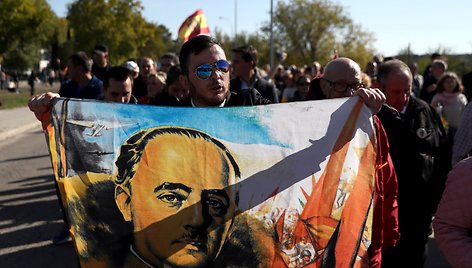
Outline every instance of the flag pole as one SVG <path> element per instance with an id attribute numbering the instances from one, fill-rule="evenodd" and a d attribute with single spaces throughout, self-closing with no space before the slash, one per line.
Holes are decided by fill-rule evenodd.
<path id="1" fill-rule="evenodd" d="M 275 66 L 274 65 L 274 55 L 273 38 L 273 0 L 270 0 L 270 56 L 270 62 L 271 69 L 272 71 Z"/>
<path id="2" fill-rule="evenodd" d="M 234 17 L 234 24 L 235 22 L 234 31 L 234 47 L 237 47 L 238 42 L 237 41 L 237 0 L 235 0 Z"/>

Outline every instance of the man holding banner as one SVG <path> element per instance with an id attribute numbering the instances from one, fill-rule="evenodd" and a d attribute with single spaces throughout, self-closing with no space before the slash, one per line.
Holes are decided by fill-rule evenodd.
<path id="1" fill-rule="evenodd" d="M 124 113 L 114 114 L 120 112 L 115 107 L 110 105 L 110 110 L 104 110 L 103 114 L 111 113 L 110 117 L 126 121 L 120 124 L 128 129 L 114 133 L 104 130 L 101 136 L 87 137 L 90 141 L 95 142 L 113 140 L 113 135 L 126 135 L 130 133 L 137 133 L 127 137 L 122 147 L 117 159 L 118 174 L 116 179 L 115 200 L 120 213 L 125 221 L 133 223 L 133 231 L 134 243 L 132 248 L 128 248 L 128 255 L 126 261 L 130 264 L 147 262 L 158 265 L 164 263 L 174 266 L 187 266 L 191 265 L 198 266 L 209 264 L 214 258 L 219 256 L 218 252 L 225 249 L 223 245 L 227 235 L 227 223 L 231 224 L 233 215 L 232 201 L 235 193 L 225 186 L 233 184 L 237 179 L 236 165 L 230 160 L 230 154 L 223 153 L 225 150 L 206 139 L 201 145 L 194 145 L 200 142 L 198 138 L 184 138 L 178 137 L 174 134 L 168 136 L 169 139 L 175 139 L 175 142 L 170 142 L 175 150 L 188 150 L 189 146 L 196 149 L 194 154 L 192 150 L 183 154 L 172 154 L 177 157 L 167 160 L 165 165 L 159 162 L 159 157 L 150 157 L 164 147 L 160 143 L 162 137 L 151 138 L 147 145 L 142 144 L 137 151 L 141 152 L 141 160 L 130 157 L 135 163 L 123 160 L 126 154 L 136 151 L 128 148 L 128 144 L 140 141 L 143 133 L 153 132 L 152 128 L 142 133 L 138 132 L 133 124 L 125 124 L 127 120 L 133 120 L 133 118 L 120 118 L 126 116 Z M 190 99 L 186 106 L 205 107 L 214 107 L 252 105 L 269 103 L 263 100 L 255 89 L 250 95 L 236 95 L 229 90 L 229 70 L 224 52 L 217 41 L 207 36 L 198 36 L 188 41 L 182 48 L 180 58 L 184 74 L 180 78 L 183 85 L 190 90 Z M 246 184 L 248 188 L 252 188 L 255 193 L 262 193 L 262 190 L 271 191 L 262 197 L 248 198 L 242 199 L 248 204 L 243 211 L 254 209 L 264 210 L 263 207 L 253 208 L 271 196 L 270 192 L 277 194 L 278 188 L 272 190 L 266 189 L 255 189 L 251 187 L 253 183 L 261 183 L 257 178 L 264 175 L 268 172 L 271 176 L 265 177 L 266 182 L 273 182 L 275 177 L 280 177 L 284 187 L 290 187 L 300 180 L 313 173 L 313 164 L 316 169 L 319 165 L 319 161 L 311 162 L 303 170 L 299 170 L 293 173 L 280 171 L 292 166 L 292 162 L 296 163 L 313 158 L 325 159 L 327 150 L 320 152 L 317 146 L 304 145 L 294 147 L 303 149 L 292 154 L 293 158 L 286 157 L 288 164 L 280 161 L 271 168 L 257 173 Z M 349 145 L 348 141 L 353 134 L 353 130 L 361 129 L 353 123 L 360 109 L 357 105 L 356 113 L 347 113 L 342 109 L 335 109 L 336 117 L 343 114 L 343 120 L 348 120 L 346 125 L 352 127 L 345 131 L 344 127 L 340 127 L 332 121 L 327 133 L 323 131 L 323 126 L 320 130 L 325 137 L 312 136 L 312 129 L 298 134 L 309 133 L 310 140 L 306 136 L 303 140 L 315 144 L 340 137 L 339 143 L 335 146 L 342 146 L 342 150 L 334 150 L 333 153 L 362 152 L 357 150 L 347 150 Z M 169 211 L 186 202 L 190 202 L 193 198 L 202 200 L 202 204 L 193 202 L 191 216 L 197 215 L 197 224 L 183 224 L 188 227 L 176 232 L 170 230 L 180 227 L 173 222 L 179 219 L 187 219 L 185 209 L 181 210 L 177 216 L 169 212 L 167 218 L 159 219 L 155 218 L 148 222 L 141 222 L 138 212 L 133 209 L 145 204 L 152 207 L 141 207 L 141 213 L 149 213 L 150 218 L 158 206 L 161 214 L 166 206 Z M 338 219 L 340 212 L 337 208 L 345 203 L 344 192 L 340 191 L 340 196 L 336 198 L 336 209 L 331 205 L 322 203 L 322 213 L 335 213 L 334 217 L 329 215 L 324 216 L 326 230 L 333 231 L 332 227 L 340 229 L 340 240 L 353 242 L 349 247 L 357 247 L 349 234 L 344 228 L 350 226 L 353 214 L 349 214 L 344 218 Z M 365 198 L 369 199 L 370 195 L 359 196 L 363 191 L 358 192 L 354 191 L 358 186 L 364 189 L 373 187 L 370 180 L 374 165 L 371 153 L 365 155 L 370 158 L 366 161 L 360 160 L 359 176 L 354 179 L 360 182 L 369 180 L 368 184 L 355 184 L 350 188 L 349 183 L 339 186 L 343 189 L 354 189 L 352 193 L 352 200 Z M 162 110 L 153 110 L 148 116 L 156 116 L 153 122 L 161 124 L 174 125 L 178 121 L 191 119 L 189 113 L 196 113 L 180 107 L 174 115 L 168 113 L 170 108 L 165 108 L 165 116 L 156 113 Z M 233 114 L 231 109 L 222 109 L 217 112 L 213 109 L 199 109 L 198 112 L 208 112 L 216 116 L 228 114 L 229 122 L 237 121 L 238 125 L 246 126 L 247 131 L 257 131 L 253 126 L 252 122 L 253 118 L 246 117 L 238 111 Z M 359 89 L 355 94 L 365 99 L 372 111 L 376 113 L 385 100 L 383 94 L 373 89 Z M 174 176 L 172 172 L 183 172 L 192 167 L 193 160 L 199 156 L 206 156 L 199 163 L 206 172 L 208 172 L 211 183 L 203 183 L 188 174 L 181 173 L 180 176 Z M 50 109 L 52 101 L 57 95 L 47 93 L 32 99 L 29 105 L 31 110 L 40 118 L 42 113 Z M 232 136 L 224 136 L 225 145 L 231 144 L 231 151 L 238 148 L 238 165 L 241 159 L 247 162 L 254 162 L 252 157 L 244 157 L 246 143 L 238 140 L 248 137 L 253 137 L 254 132 L 247 132 L 252 134 L 235 136 L 236 140 L 231 142 Z M 345 243 L 331 244 L 329 238 L 324 236 L 321 231 L 319 244 L 316 248 L 318 256 L 322 256 L 325 249 L 325 256 L 331 256 L 337 249 L 342 250 Z M 59 100 L 65 104 L 54 108 L 55 115 L 70 117 L 76 116 L 74 107 L 81 105 L 79 101 Z M 277 143 L 270 144 L 270 137 L 263 136 L 260 140 L 254 140 L 256 148 L 267 150 L 277 147 L 287 150 L 290 146 L 284 146 Z M 231 125 L 216 126 L 211 122 L 216 122 L 220 124 L 225 121 L 212 121 L 211 116 L 208 130 L 212 133 L 232 133 Z M 315 191 L 315 177 L 312 182 L 311 178 L 305 183 L 314 189 L 310 194 L 314 196 L 324 195 L 325 191 L 330 190 L 329 195 L 334 198 L 337 192 L 335 188 L 326 189 L 321 191 Z M 152 107 L 131 105 L 121 108 L 132 109 L 125 114 L 132 115 L 139 114 L 141 110 L 147 113 Z M 61 176 L 55 177 L 67 185 L 66 189 L 74 189 L 73 184 L 79 179 L 71 180 L 65 171 Z M 141 191 L 153 191 L 151 193 L 141 195 L 141 198 L 151 198 L 156 206 L 150 205 L 131 193 L 132 188 L 134 193 Z M 101 256 L 90 256 L 87 247 L 83 247 L 84 243 L 78 248 L 81 258 L 90 257 L 92 262 Z M 329 259 L 333 262 L 353 263 L 353 259 L 348 260 L 344 255 L 348 255 L 352 252 L 342 251 L 344 256 L 339 255 L 338 260 Z M 152 184 L 148 187 L 141 187 L 136 184 L 140 179 L 145 177 L 157 179 L 146 181 Z M 335 163 L 342 158 L 332 157 L 328 166 L 333 168 L 342 166 Z M 361 226 L 364 222 L 363 218 L 365 214 L 361 212 L 355 219 Z M 185 168 L 172 168 L 173 164 L 183 160 Z M 310 110 L 310 103 L 302 104 L 301 110 L 295 112 Z M 286 238 L 280 230 L 277 242 L 283 242 Z M 55 126 L 53 129 L 57 138 L 61 131 L 61 127 Z M 276 110 L 276 104 L 260 108 L 270 110 Z M 151 120 L 143 120 L 139 125 L 143 129 Z M 57 151 L 60 155 L 64 149 L 50 150 L 53 157 Z M 74 127 L 65 120 L 54 120 L 58 123 L 65 122 L 67 127 Z M 353 211 L 357 211 L 347 198 L 348 207 Z M 309 199 L 310 192 L 306 193 L 302 188 L 304 199 Z M 52 162 L 58 163 L 68 159 L 60 157 Z M 258 147 L 258 142 L 265 144 L 269 142 L 268 147 Z M 285 212 L 276 216 L 283 222 Z M 102 104 L 89 102 L 83 104 L 93 106 Z M 363 202 L 363 208 L 368 209 L 370 203 Z M 262 163 L 269 160 L 262 157 L 257 161 Z M 323 176 L 328 183 L 331 177 L 336 175 Z M 192 168 L 192 174 L 198 174 L 198 169 Z M 179 259 L 173 259 L 169 257 L 181 254 Z M 60 106 L 67 110 L 58 113 Z M 308 213 L 305 219 L 314 220 Z M 370 144 L 365 151 L 372 152 Z M 160 244 L 157 250 L 154 246 L 154 242 Z M 213 174 L 211 170 L 219 170 L 218 174 Z M 75 234 L 79 236 L 78 230 L 84 229 L 74 229 Z M 167 228 L 157 228 L 165 223 Z M 296 204 L 306 205 L 303 200 Z M 275 118 L 268 118 L 270 122 L 274 122 Z M 57 146 L 62 147 L 61 142 L 56 142 Z M 278 154 L 267 154 L 269 158 Z M 158 172 L 166 170 L 164 176 Z M 130 185 L 126 185 L 126 180 L 133 178 L 133 180 L 128 180 Z M 361 229 L 357 229 L 357 232 L 366 233 Z M 182 243 L 175 248 L 172 244 Z M 88 178 L 81 181 L 95 181 Z M 194 120 L 190 124 L 200 124 Z M 209 161 L 210 166 L 206 166 L 205 161 Z M 166 243 L 171 243 L 170 247 L 166 248 Z M 303 127 L 299 121 L 296 126 Z M 345 219 L 344 225 L 338 223 Z M 300 231 L 303 236 L 310 235 Z M 288 128 L 295 131 L 295 126 Z M 61 167 L 67 168 L 64 162 Z M 66 137 L 66 139 L 74 139 L 74 137 Z M 273 114 L 271 111 L 263 114 Z M 288 176 L 296 175 L 293 179 Z M 328 249 L 325 242 L 330 244 Z M 49 136 L 53 143 L 53 136 Z M 185 140 L 192 140 L 191 144 Z M 229 171 L 227 177 L 225 169 Z M 104 250 L 100 246 L 97 250 Z M 316 142 L 310 139 L 317 138 Z M 337 132 L 330 135 L 331 131 Z M 54 149 L 54 144 L 49 148 Z M 220 168 L 226 165 L 226 169 Z M 220 140 L 221 136 L 215 137 Z M 189 183 L 192 179 L 194 184 Z M 208 198 L 211 193 L 212 199 Z M 298 212 L 291 215 L 296 216 Z M 84 113 L 88 110 L 84 108 Z M 337 171 L 342 173 L 342 169 Z M 170 224 L 168 220 L 173 220 Z M 314 241 L 310 238 L 310 243 Z M 244 248 L 245 243 L 241 243 Z M 170 122 L 161 122 L 166 120 Z M 252 250 L 249 246 L 248 250 Z"/>
<path id="2" fill-rule="evenodd" d="M 374 119 L 377 137 L 377 155 L 376 186 L 374 206 L 374 216 L 372 243 L 369 249 L 370 267 L 380 267 L 382 263 L 382 255 L 392 250 L 399 238 L 397 193 L 398 189 L 397 177 L 389 151 L 390 151 L 389 143 L 387 139 L 387 134 L 382 124 L 376 115 Z M 307 95 L 307 100 L 317 100 L 350 97 L 357 90 L 363 86 L 361 82 L 361 70 L 359 65 L 354 61 L 348 58 L 340 57 L 329 62 L 325 67 L 324 72 L 322 77 L 317 77 L 311 81 L 310 89 Z"/>

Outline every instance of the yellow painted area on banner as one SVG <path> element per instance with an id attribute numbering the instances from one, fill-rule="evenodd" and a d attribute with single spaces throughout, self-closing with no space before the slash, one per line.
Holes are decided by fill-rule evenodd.
<path id="1" fill-rule="evenodd" d="M 85 200 L 87 197 L 87 190 L 92 186 L 100 182 L 110 181 L 111 175 L 102 173 L 86 173 L 75 176 L 65 178 L 61 178 L 58 184 L 61 192 L 61 196 L 63 197 L 67 204 L 74 204 L 78 207 L 77 200 Z M 74 237 L 76 249 L 79 253 L 85 252 L 87 246 L 87 242 L 82 240 L 79 236 L 75 235 L 82 230 L 74 229 L 80 224 L 74 224 L 71 228 L 71 235 Z M 68 214 L 72 222 L 76 223 L 87 222 L 89 215 L 81 213 L 81 210 L 76 208 L 69 210 Z"/>
<path id="2" fill-rule="evenodd" d="M 49 147 L 50 154 L 52 165 L 53 170 L 55 175 L 59 174 L 58 171 L 58 163 L 57 146 L 55 136 L 54 128 L 52 124 L 51 124 L 47 126 L 46 131 L 46 135 L 48 135 Z"/>

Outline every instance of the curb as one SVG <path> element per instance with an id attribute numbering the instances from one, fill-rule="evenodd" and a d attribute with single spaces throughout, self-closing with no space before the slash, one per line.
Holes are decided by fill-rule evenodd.
<path id="1" fill-rule="evenodd" d="M 6 139 L 17 135 L 28 130 L 32 129 L 36 127 L 40 128 L 41 127 L 41 123 L 42 122 L 38 121 L 37 122 L 26 124 L 20 127 L 6 131 L 2 132 L 0 132 L 0 141 L 2 141 L 6 140 Z"/>

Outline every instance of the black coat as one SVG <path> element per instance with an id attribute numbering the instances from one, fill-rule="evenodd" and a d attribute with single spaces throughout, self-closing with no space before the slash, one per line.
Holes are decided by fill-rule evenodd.
<path id="1" fill-rule="evenodd" d="M 278 103 L 279 101 L 278 96 L 277 89 L 274 84 L 271 83 L 266 80 L 259 77 L 257 77 L 257 79 L 253 86 L 265 99 L 269 100 L 273 103 Z M 233 92 L 240 93 L 242 92 L 241 85 L 241 80 L 238 78 L 233 78 L 230 82 L 230 90 Z"/>
<path id="2" fill-rule="evenodd" d="M 243 92 L 238 93 L 230 91 L 226 99 L 225 107 L 240 106 L 249 106 L 260 105 L 271 104 L 272 102 L 266 99 L 255 89 L 250 89 Z M 174 100 L 164 105 L 168 106 L 192 107 L 190 95 L 187 99 L 180 102 Z"/>
<path id="3" fill-rule="evenodd" d="M 434 109 L 428 103 L 411 96 L 404 115 L 400 115 L 395 109 L 385 105 L 377 115 L 385 128 L 390 146 L 390 152 L 398 178 L 398 195 L 400 230 L 413 223 L 402 224 L 402 220 L 407 221 L 417 218 L 424 218 L 424 228 L 430 224 L 431 216 L 434 212 L 440 199 L 448 173 L 451 167 L 451 149 L 448 143 L 447 136 L 439 117 Z"/>

